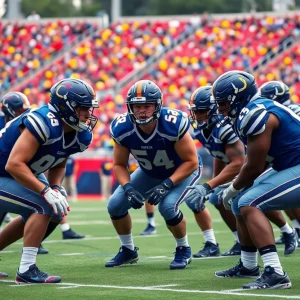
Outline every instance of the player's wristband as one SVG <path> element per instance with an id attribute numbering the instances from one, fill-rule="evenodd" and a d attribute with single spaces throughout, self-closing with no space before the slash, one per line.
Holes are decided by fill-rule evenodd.
<path id="1" fill-rule="evenodd" d="M 42 197 L 47 191 L 49 188 L 50 188 L 47 184 L 41 192 Z"/>
<path id="2" fill-rule="evenodd" d="M 134 189 L 133 188 L 132 184 L 128 183 L 124 185 L 123 188 L 124 192 L 126 192 L 130 189 Z"/>
<path id="3" fill-rule="evenodd" d="M 164 180 L 162 184 L 168 189 L 170 190 L 170 189 L 174 187 L 174 185 L 171 179 L 170 178 L 166 178 L 168 179 Z"/>
<path id="4" fill-rule="evenodd" d="M 61 191 L 61 187 L 58 185 L 52 185 L 51 188 L 52 189 L 54 190 L 55 189 L 59 191 Z"/>

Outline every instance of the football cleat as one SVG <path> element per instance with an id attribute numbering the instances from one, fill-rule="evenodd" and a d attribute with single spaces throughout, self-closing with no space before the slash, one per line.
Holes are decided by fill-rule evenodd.
<path id="1" fill-rule="evenodd" d="M 38 249 L 37 255 L 38 254 L 47 254 L 50 252 L 42 246 L 42 243 L 39 248 Z"/>
<path id="2" fill-rule="evenodd" d="M 291 288 L 292 285 L 290 280 L 287 274 L 285 272 L 283 275 L 277 274 L 273 268 L 269 266 L 266 266 L 263 273 L 258 279 L 257 277 L 256 281 L 248 284 L 243 284 L 243 289 L 286 289 Z"/>
<path id="3" fill-rule="evenodd" d="M 226 270 L 218 271 L 214 273 L 216 277 L 224 278 L 227 277 L 243 277 L 256 278 L 260 276 L 260 273 L 259 266 L 255 267 L 254 269 L 250 270 L 244 267 L 242 262 L 243 261 L 239 260 L 238 264 L 235 266 L 231 268 Z"/>
<path id="4" fill-rule="evenodd" d="M 16 280 L 15 280 L 17 284 L 21 284 L 40 283 L 58 283 L 61 281 L 61 277 L 49 275 L 39 270 L 37 266 L 34 264 L 35 265 L 31 265 L 27 271 L 23 273 L 17 272 L 16 276 Z"/>
<path id="5" fill-rule="evenodd" d="M 298 245 L 298 236 L 294 228 L 293 231 L 293 232 L 289 234 L 285 233 L 282 234 L 283 239 L 285 246 L 284 251 L 284 255 L 289 255 L 293 253 L 296 249 Z"/>
<path id="6" fill-rule="evenodd" d="M 300 247 L 300 228 L 295 228 L 296 231 L 298 236 L 298 247 Z"/>
<path id="7" fill-rule="evenodd" d="M 219 246 L 218 244 L 214 244 L 210 242 L 207 241 L 204 246 L 204 248 L 195 254 L 193 254 L 193 257 L 196 258 L 213 257 L 219 256 L 220 255 L 220 251 Z"/>
<path id="8" fill-rule="evenodd" d="M 105 267 L 114 267 L 121 266 L 127 264 L 132 264 L 137 263 L 138 259 L 138 251 L 137 253 L 138 248 L 136 246 L 133 251 L 124 246 L 121 246 L 118 253 L 114 258 L 107 262 L 106 261 Z"/>
<path id="9" fill-rule="evenodd" d="M 0 273 L 0 278 L 4 278 L 8 277 L 8 274 L 1 272 Z"/>
<path id="10" fill-rule="evenodd" d="M 190 265 L 191 259 L 191 249 L 190 247 L 186 247 L 180 246 L 181 247 L 176 247 L 176 250 L 174 259 L 171 263 L 170 265 L 170 269 L 174 270 L 175 269 L 182 269 L 186 268 L 189 263 Z"/>
<path id="11" fill-rule="evenodd" d="M 235 243 L 230 250 L 226 251 L 222 253 L 222 256 L 232 256 L 241 255 L 241 247 L 240 243 L 236 241 Z"/>
<path id="12" fill-rule="evenodd" d="M 85 235 L 82 235 L 75 232 L 71 229 L 70 229 L 66 231 L 65 231 L 62 233 L 63 237 L 63 239 L 80 239 L 85 238 Z"/>
<path id="13" fill-rule="evenodd" d="M 149 224 L 148 225 L 144 231 L 139 234 L 142 235 L 149 235 L 156 234 L 156 228 L 153 226 Z"/>
<path id="14" fill-rule="evenodd" d="M 275 239 L 275 244 L 279 245 L 280 244 L 284 244 L 284 238 L 282 233 L 281 236 L 279 238 Z"/>

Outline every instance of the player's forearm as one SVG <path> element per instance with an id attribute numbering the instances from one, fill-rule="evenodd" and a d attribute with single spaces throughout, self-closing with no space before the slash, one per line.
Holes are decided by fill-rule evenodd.
<path id="1" fill-rule="evenodd" d="M 263 172 L 263 168 L 261 168 L 259 164 L 250 164 L 247 162 L 242 168 L 236 180 L 234 181 L 233 186 L 235 189 L 239 190 L 246 187 L 250 187 L 253 183 L 256 178 Z"/>
<path id="2" fill-rule="evenodd" d="M 115 175 L 118 182 L 121 186 L 124 186 L 125 184 L 130 182 L 130 176 L 127 168 L 123 166 L 119 165 L 114 165 L 113 170 Z"/>
<path id="3" fill-rule="evenodd" d="M 175 186 L 176 184 L 180 183 L 183 180 L 185 179 L 193 173 L 198 167 L 198 161 L 186 161 L 182 163 L 170 177 L 170 178 Z"/>
<path id="4" fill-rule="evenodd" d="M 223 169 L 218 175 L 208 182 L 208 183 L 212 189 L 217 187 L 220 185 L 224 184 L 233 180 L 236 175 L 238 175 L 241 169 L 241 164 L 239 163 L 232 162 Z"/>
<path id="5" fill-rule="evenodd" d="M 56 167 L 58 168 L 53 168 L 49 170 L 48 175 L 48 181 L 50 186 L 56 185 L 60 186 L 63 180 L 65 175 L 66 169 L 65 167 Z"/>
<path id="6" fill-rule="evenodd" d="M 8 161 L 5 168 L 7 172 L 9 172 L 14 179 L 22 185 L 40 194 L 45 187 L 45 184 L 38 180 L 33 174 L 26 164 L 24 163 L 13 161 Z"/>

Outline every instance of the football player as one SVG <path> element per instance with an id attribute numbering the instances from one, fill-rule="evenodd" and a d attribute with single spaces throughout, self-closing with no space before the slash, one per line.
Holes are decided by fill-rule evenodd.
<path id="1" fill-rule="evenodd" d="M 280 81 L 270 81 L 265 83 L 261 86 L 259 91 L 261 96 L 278 102 L 292 110 L 296 115 L 300 116 L 300 105 L 293 103 L 290 99 L 290 94 L 289 87 L 284 83 Z M 300 208 L 290 209 L 285 210 L 285 212 L 291 220 L 299 238 L 298 243 L 300 242 Z M 287 232 L 283 232 L 280 238 L 276 240 L 276 244 L 283 244 L 291 237 Z"/>
<path id="2" fill-rule="evenodd" d="M 240 274 L 251 277 L 259 275 L 259 268 L 257 264 L 257 249 L 260 253 L 264 266 L 264 273 L 254 281 L 242 287 L 246 289 L 261 289 L 272 288 L 285 289 L 291 287 L 291 282 L 287 274 L 283 270 L 277 252 L 272 228 L 264 213 L 266 211 L 299 207 L 300 147 L 299 133 L 300 129 L 300 118 L 293 112 L 278 102 L 263 98 L 259 94 L 255 79 L 251 74 L 240 71 L 229 71 L 222 75 L 214 82 L 212 90 L 219 111 L 225 118 L 222 124 L 232 121 L 235 129 L 243 143 L 247 146 L 247 159 L 238 176 L 229 187 L 223 191 L 222 198 L 225 208 L 231 209 L 238 219 L 238 230 L 242 251 L 244 257 L 243 264 L 228 270 L 216 272 L 216 276 L 237 269 Z M 272 168 L 264 172 L 266 164 L 272 164 Z"/>
<path id="3" fill-rule="evenodd" d="M 111 124 L 111 135 L 115 142 L 114 153 L 114 172 L 120 185 L 109 199 L 108 210 L 113 224 L 119 236 L 121 243 L 121 247 L 117 255 L 105 264 L 106 267 L 113 267 L 138 262 L 138 248 L 134 246 L 131 230 L 131 218 L 127 210 L 132 208 L 137 209 L 141 208 L 146 200 L 152 205 L 158 205 L 159 211 L 176 241 L 175 259 L 170 263 L 170 269 L 185 269 L 191 260 L 191 249 L 189 245 L 186 230 L 186 221 L 179 207 L 188 192 L 184 187 L 195 184 L 200 177 L 200 169 L 195 145 L 189 131 L 190 123 L 187 115 L 177 110 L 166 107 L 162 108 L 162 94 L 160 89 L 154 82 L 147 80 L 142 80 L 137 82 L 129 89 L 126 101 L 128 112 L 114 119 Z M 127 168 L 130 152 L 139 163 L 139 168 L 130 175 Z"/>
<path id="4" fill-rule="evenodd" d="M 52 223 L 56 226 L 69 211 L 68 203 L 60 191 L 60 186 L 65 173 L 65 166 L 68 156 L 87 149 L 92 139 L 92 131 L 98 119 L 93 114 L 93 110 L 99 106 L 94 91 L 86 82 L 75 79 L 64 79 L 55 84 L 50 91 L 50 104 L 35 110 L 29 110 L 7 123 L 5 127 L 0 133 L 0 150 L 2 154 L 0 158 L 0 211 L 15 213 L 21 215 L 25 224 L 24 232 L 24 243 L 21 261 L 16 277 L 16 283 L 56 283 L 61 281 L 60 276 L 50 276 L 37 268 L 36 264 L 36 257 L 39 245 Z M 0 251 L 23 235 L 17 228 L 23 224 L 11 222 L 5 228 L 1 234 L 0 245 Z M 13 227 L 15 235 L 5 235 L 4 231 L 8 232 Z M 42 174 L 48 170 L 48 181 Z"/>
<path id="5" fill-rule="evenodd" d="M 211 225 L 210 215 L 207 209 L 204 205 L 196 210 L 197 202 L 203 202 L 203 198 L 209 194 L 209 200 L 219 211 L 222 218 L 232 232 L 234 237 L 235 243 L 231 249 L 223 253 L 224 256 L 233 255 L 241 255 L 241 250 L 237 233 L 235 216 L 229 211 L 225 209 L 223 205 L 219 200 L 219 195 L 224 188 L 219 186 L 229 182 L 238 174 L 245 160 L 245 151 L 244 146 L 235 133 L 230 124 L 223 127 L 218 123 L 217 115 L 217 106 L 211 99 L 211 86 L 197 88 L 192 95 L 189 104 L 189 108 L 194 129 L 194 137 L 199 140 L 214 159 L 214 177 L 208 182 L 201 185 L 196 185 L 186 198 L 186 202 L 191 209 L 195 212 L 195 218 L 200 226 L 206 220 Z M 194 257 L 213 256 L 217 256 L 220 252 L 215 250 L 218 248 L 215 241 L 206 241 L 204 249 L 193 255 Z"/>
<path id="6" fill-rule="evenodd" d="M 3 112 L 5 119 L 5 124 L 8 122 L 21 115 L 22 113 L 31 108 L 30 102 L 25 94 L 18 92 L 11 92 L 4 95 L 1 100 L 1 111 Z M 62 231 L 63 239 L 80 239 L 85 237 L 75 232 L 71 229 L 68 223 L 66 215 L 61 222 L 60 225 Z M 5 220 L 9 218 L 10 214 L 2 213 L 0 215 L 0 227 L 3 221 L 9 222 Z M 41 244 L 38 250 L 38 254 L 47 254 L 50 252 L 44 248 Z M 47 236 L 51 233 L 47 230 Z M 15 222 L 19 222 L 17 219 Z M 45 236 L 43 240 L 46 238 Z M 11 221 L 12 219 L 8 220 Z"/>

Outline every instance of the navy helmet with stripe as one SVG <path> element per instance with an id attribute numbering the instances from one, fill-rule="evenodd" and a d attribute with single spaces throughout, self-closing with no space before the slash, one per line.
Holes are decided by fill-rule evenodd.
<path id="1" fill-rule="evenodd" d="M 133 85 L 128 91 L 126 103 L 130 119 L 134 124 L 143 125 L 149 124 L 153 122 L 159 118 L 161 112 L 163 96 L 161 91 L 159 87 L 153 82 L 149 80 L 140 80 Z M 134 114 L 133 107 L 134 104 L 155 104 L 155 109 L 151 117 L 147 118 L 139 118 Z"/>
<path id="2" fill-rule="evenodd" d="M 228 111 L 228 115 L 231 119 L 235 120 L 238 116 L 241 111 L 258 92 L 257 84 L 254 77 L 250 74 L 246 72 L 234 70 L 233 71 L 229 71 L 220 76 L 213 84 L 212 93 L 215 101 L 219 107 L 220 103 L 229 102 L 229 108 L 225 110 Z M 226 112 L 219 109 L 220 113 Z"/>
<path id="3" fill-rule="evenodd" d="M 91 131 L 95 126 L 97 122 L 97 117 L 93 115 L 93 109 L 99 107 L 95 92 L 93 88 L 87 83 L 81 80 L 77 79 L 67 78 L 69 79 L 64 79 L 55 84 L 50 90 L 50 103 L 49 107 L 57 113 L 61 119 L 71 127 L 77 131 Z M 90 108 L 92 111 L 91 115 L 86 122 L 81 122 L 80 117 L 76 111 L 78 107 Z"/>
<path id="4" fill-rule="evenodd" d="M 193 92 L 190 99 L 189 104 L 189 109 L 192 121 L 192 124 L 194 128 L 198 129 L 202 129 L 213 126 L 217 121 L 217 116 L 216 118 L 217 111 L 217 107 L 211 96 L 212 88 L 211 86 L 207 86 L 203 87 L 200 87 Z M 206 121 L 202 118 L 197 118 L 196 113 L 198 111 L 206 111 L 207 113 L 207 121 Z"/>
<path id="5" fill-rule="evenodd" d="M 5 116 L 6 122 L 10 121 L 11 120 L 20 115 L 27 110 L 30 109 L 30 103 L 26 95 L 20 92 L 11 92 L 4 95 L 1 100 L 1 109 Z"/>
<path id="6" fill-rule="evenodd" d="M 264 83 L 260 88 L 260 94 L 262 97 L 270 99 L 278 102 L 284 105 L 289 105 L 291 104 L 289 87 L 284 83 L 280 81 L 271 81 Z"/>

